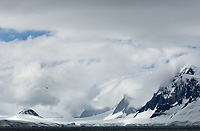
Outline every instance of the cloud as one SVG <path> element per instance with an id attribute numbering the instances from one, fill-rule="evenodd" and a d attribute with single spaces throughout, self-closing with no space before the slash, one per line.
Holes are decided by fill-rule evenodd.
<path id="1" fill-rule="evenodd" d="M 60 0 L 59 2 L 41 0 L 43 1 L 25 1 L 14 1 L 10 2 L 4 1 L 1 2 L 0 16 L 1 20 L 0 25 L 2 27 L 15 29 L 19 31 L 32 30 L 46 30 L 54 32 L 58 36 L 56 37 L 79 39 L 92 39 L 116 38 L 128 38 L 141 43 L 149 45 L 150 44 L 163 46 L 164 45 L 172 45 L 176 44 L 180 45 L 197 44 L 199 43 L 199 27 L 200 20 L 197 16 L 199 11 L 199 1 L 194 0 L 190 1 L 183 0 L 169 1 L 162 1 L 154 0 L 150 2 L 142 0 L 129 1 L 123 2 L 119 0 L 117 1 L 72 1 L 64 1 Z"/>
<path id="2" fill-rule="evenodd" d="M 156 1 L 158 0 L 148 1 L 139 0 L 131 1 L 66 1 L 25 1 L 1 1 L 0 8 L 0 27 L 3 29 L 10 29 L 22 34 L 27 31 L 46 31 L 50 33 L 28 38 L 23 40 L 17 39 L 8 42 L 0 41 L 0 87 L 1 91 L 0 100 L 0 104 L 5 106 L 8 110 L 0 108 L 4 114 L 9 114 L 14 105 L 17 113 L 20 108 L 29 107 L 33 107 L 47 116 L 53 114 L 63 115 L 66 119 L 79 114 L 85 109 L 94 108 L 102 108 L 106 106 L 113 107 L 118 103 L 125 93 L 134 98 L 133 106 L 140 107 L 145 103 L 159 87 L 160 85 L 168 80 L 183 66 L 191 64 L 200 65 L 198 61 L 199 49 L 190 47 L 199 47 L 199 21 L 198 14 L 199 10 L 198 5 L 199 1 Z"/>
<path id="3" fill-rule="evenodd" d="M 56 114 L 61 117 L 63 114 L 66 119 L 79 114 L 85 109 L 94 108 L 113 107 L 118 103 L 125 93 L 134 98 L 134 106 L 139 107 L 147 101 L 155 91 L 159 88 L 160 84 L 171 78 L 178 70 L 181 67 L 188 64 L 194 64 L 199 65 L 198 59 L 199 53 L 199 48 L 195 49 L 186 47 L 150 47 L 134 46 L 131 44 L 124 42 L 117 44 L 114 42 L 99 42 L 94 43 L 89 41 L 88 43 L 82 43 L 60 39 L 54 36 L 40 36 L 40 37 L 23 40 L 19 40 L 8 42 L 0 42 L 1 58 L 0 70 L 1 72 L 1 79 L 0 86 L 2 91 L 1 94 L 1 103 L 14 104 L 19 107 L 34 107 L 40 112 L 45 112 L 44 110 L 48 109 L 50 113 Z M 166 59 L 171 59 L 167 64 Z M 154 64 L 153 68 L 141 68 L 144 67 L 152 67 Z M 5 52 L 13 52 L 9 54 Z"/>

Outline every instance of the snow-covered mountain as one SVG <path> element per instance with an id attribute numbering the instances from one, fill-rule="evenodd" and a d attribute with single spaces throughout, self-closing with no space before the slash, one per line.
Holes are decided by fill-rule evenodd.
<path id="1" fill-rule="evenodd" d="M 123 114 L 118 117 L 118 118 L 129 115 L 129 114 L 134 113 L 138 110 L 137 109 L 131 106 L 130 105 L 130 100 L 133 98 L 129 97 L 126 93 L 123 98 L 116 107 L 112 114 L 114 115 L 115 114 L 120 112 Z"/>
<path id="2" fill-rule="evenodd" d="M 18 113 L 19 114 L 23 114 L 30 115 L 42 118 L 41 116 L 37 114 L 34 110 L 30 109 L 23 108 L 25 109 Z"/>
<path id="3" fill-rule="evenodd" d="M 171 81 L 166 82 L 167 84 L 162 85 L 158 90 L 146 104 L 139 109 L 138 110 L 130 106 L 130 102 L 131 98 L 125 94 L 124 97 L 115 108 L 107 113 L 108 116 L 106 116 L 106 113 L 101 114 L 105 116 L 100 120 L 90 121 L 90 125 L 99 122 L 97 125 L 102 125 L 102 123 L 117 123 L 124 122 L 124 124 L 141 125 L 199 125 L 200 121 L 200 108 L 199 110 L 200 104 L 200 70 L 195 66 L 186 66 L 172 78 Z M 98 118 L 97 116 L 93 118 Z M 92 119 L 91 116 L 90 120 Z"/>
<path id="4" fill-rule="evenodd" d="M 108 108 L 98 109 L 99 110 L 94 109 L 88 110 L 83 111 L 79 118 L 75 118 L 69 122 L 69 126 L 74 126 L 78 125 L 91 126 L 112 126 L 116 125 L 119 126 L 130 125 L 134 126 L 143 125 L 141 126 L 147 125 L 151 126 L 156 125 L 166 126 L 167 125 L 200 125 L 200 89 L 200 69 L 195 66 L 186 66 L 179 72 L 169 81 L 165 84 L 161 86 L 156 93 L 154 93 L 151 99 L 139 109 L 136 109 L 130 105 L 132 105 L 132 98 L 127 95 L 125 95 L 117 105 L 113 109 Z M 44 126 L 55 126 L 59 127 L 63 126 L 67 126 L 67 124 L 60 124 L 52 120 L 46 119 L 42 117 L 32 109 L 24 109 L 23 111 L 19 112 L 19 114 L 13 117 L 0 119 L 0 126 L 18 126 L 22 127 L 27 126 L 35 126 L 39 127 Z"/>
<path id="5" fill-rule="evenodd" d="M 121 118 L 126 116 L 132 113 L 134 113 L 138 110 L 130 105 L 130 101 L 132 100 L 131 96 L 130 98 L 126 93 L 120 102 L 119 102 L 115 108 L 111 109 L 107 107 L 106 107 L 102 109 L 98 109 L 84 110 L 81 114 L 79 118 L 82 118 L 96 116 L 102 114 L 106 112 L 110 112 L 109 117 L 106 118 Z"/>
<path id="6" fill-rule="evenodd" d="M 200 105 L 200 99 L 199 101 L 200 95 L 200 83 L 199 85 L 200 77 L 200 73 L 197 67 L 193 66 L 187 66 L 170 81 L 171 82 L 164 86 L 161 86 L 160 88 L 146 104 L 140 109 L 138 111 L 135 116 L 136 117 L 138 115 L 148 111 L 152 112 L 150 116 L 150 118 L 155 118 L 160 116 L 164 116 L 172 120 L 178 120 L 179 117 L 185 116 L 184 120 L 194 120 L 195 115 L 200 115 L 200 110 L 198 110 L 198 109 Z M 197 120 L 200 121 L 199 117 Z"/>
<path id="7" fill-rule="evenodd" d="M 63 125 L 51 120 L 46 119 L 42 117 L 32 109 L 25 109 L 21 111 L 16 115 L 11 117 L 0 119 L 0 127 L 30 127 L 58 127 L 63 126 Z"/>

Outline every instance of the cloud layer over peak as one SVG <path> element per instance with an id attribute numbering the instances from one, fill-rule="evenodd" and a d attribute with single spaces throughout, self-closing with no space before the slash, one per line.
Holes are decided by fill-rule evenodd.
<path id="1" fill-rule="evenodd" d="M 2 0 L 0 3 L 0 27 L 3 34 L 12 35 L 11 29 L 16 33 L 22 34 L 27 31 L 34 32 L 46 32 L 33 37 L 26 35 L 24 39 L 16 39 L 9 41 L 1 40 L 0 43 L 0 105 L 6 108 L 0 108 L 1 114 L 14 114 L 25 107 L 33 107 L 44 113 L 44 117 L 53 114 L 63 115 L 66 119 L 79 114 L 85 109 L 111 107 L 115 106 L 124 95 L 127 94 L 134 98 L 134 105 L 138 107 L 143 105 L 159 87 L 159 85 L 167 80 L 177 72 L 180 67 L 191 64 L 200 65 L 198 60 L 199 56 L 200 28 L 199 8 L 200 2 L 196 0 L 187 1 L 185 0 L 171 0 L 167 1 L 161 0 L 130 0 L 125 1 L 119 0 L 102 1 L 92 0 L 76 0 L 72 1 L 64 0 L 53 1 L 49 0 L 28 0 L 10 1 Z M 16 111 L 12 112 L 14 106 Z M 47 108 L 49 112 L 45 114 Z"/>

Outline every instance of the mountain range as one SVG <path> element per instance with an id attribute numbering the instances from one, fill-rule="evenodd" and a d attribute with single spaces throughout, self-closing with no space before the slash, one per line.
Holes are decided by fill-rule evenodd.
<path id="1" fill-rule="evenodd" d="M 194 65 L 189 67 L 187 67 L 174 77 L 169 84 L 165 86 L 161 86 L 160 88 L 153 96 L 142 108 L 137 111 L 139 112 L 134 116 L 136 117 L 138 113 L 141 113 L 146 111 L 149 110 L 155 110 L 151 116 L 150 118 L 153 118 L 162 115 L 171 115 L 171 117 L 177 113 L 178 112 L 174 112 L 171 114 L 168 111 L 176 107 L 181 107 L 180 110 L 182 110 L 184 109 L 192 103 L 198 101 L 200 96 L 199 73 Z"/>
<path id="2" fill-rule="evenodd" d="M 138 124 L 145 123 L 163 123 L 167 124 L 171 123 L 176 122 L 190 123 L 199 123 L 200 119 L 199 120 L 200 110 L 199 108 L 200 104 L 200 83 L 199 85 L 200 79 L 200 69 L 193 65 L 191 66 L 187 66 L 185 67 L 167 82 L 163 85 L 159 87 L 158 91 L 154 93 L 151 99 L 145 103 L 142 107 L 138 109 L 132 106 L 130 102 L 132 98 L 127 95 L 125 95 L 115 108 L 111 110 L 108 116 L 105 116 L 104 120 L 109 120 L 124 121 L 128 122 L 125 124 L 138 123 Z"/>
<path id="3" fill-rule="evenodd" d="M 126 94 L 124 96 L 114 108 L 110 108 L 106 107 L 102 109 L 96 109 L 84 110 L 78 118 L 74 118 L 72 121 L 67 124 L 60 124 L 57 122 L 48 120 L 44 118 L 38 114 L 32 109 L 25 109 L 18 114 L 17 116 L 5 119 L 0 120 L 0 126 L 53 126 L 75 126 L 74 121 L 78 125 L 90 126 L 99 125 L 146 125 L 200 125 L 200 117 L 199 119 L 200 111 L 200 82 L 200 69 L 193 65 L 185 67 L 167 82 L 159 87 L 158 91 L 152 94 L 152 98 L 148 101 L 139 109 L 132 106 L 131 102 L 132 98 Z"/>

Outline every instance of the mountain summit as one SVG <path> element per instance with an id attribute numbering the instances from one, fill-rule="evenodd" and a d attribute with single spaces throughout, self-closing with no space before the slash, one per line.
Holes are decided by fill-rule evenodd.
<path id="1" fill-rule="evenodd" d="M 25 109 L 27 108 L 23 109 L 24 110 L 20 112 L 17 114 L 21 114 L 30 115 L 42 118 L 41 116 L 37 114 L 34 110 L 30 109 Z"/>
<path id="2" fill-rule="evenodd" d="M 114 111 L 113 110 L 113 114 L 115 114 L 119 112 L 124 112 L 122 113 L 126 116 L 132 113 L 135 113 L 137 110 L 133 107 L 130 106 L 130 102 L 132 98 L 130 97 L 126 94 L 125 94 L 123 98 L 116 107 Z"/>

